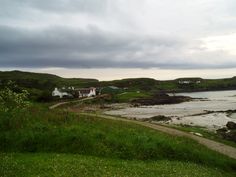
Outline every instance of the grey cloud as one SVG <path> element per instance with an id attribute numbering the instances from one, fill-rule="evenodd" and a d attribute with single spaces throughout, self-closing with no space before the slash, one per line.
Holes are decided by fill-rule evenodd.
<path id="1" fill-rule="evenodd" d="M 15 9 L 19 11 L 27 9 L 33 9 L 49 13 L 88 13 L 97 14 L 102 13 L 102 14 L 106 11 L 107 5 L 108 4 L 107 0 L 46 0 L 48 1 L 40 0 L 18 0 L 20 1 L 14 0 L 1 0 L 1 5 L 0 10 L 1 10 L 0 14 L 5 15 L 7 15 L 12 12 L 13 14 Z"/>
<path id="2" fill-rule="evenodd" d="M 118 1 L 106 0 L 6 0 L 1 0 L 0 13 L 0 67 L 52 67 L 81 68 L 102 68 L 111 67 L 144 68 L 154 67 L 167 68 L 224 68 L 236 67 L 236 62 L 234 57 L 223 51 L 209 51 L 196 41 L 215 34 L 223 34 L 228 31 L 235 31 L 235 15 L 234 8 L 236 4 L 234 0 L 229 0 L 226 2 L 222 0 L 216 0 L 215 4 L 210 0 L 206 0 L 206 4 L 196 1 L 188 1 L 188 6 L 184 6 L 187 0 L 180 0 L 176 2 L 170 0 L 166 1 L 161 1 L 154 0 L 138 2 L 134 0 L 122 0 Z M 176 8 L 170 8 L 170 3 Z M 69 16 L 64 14 L 69 12 Z M 80 13 L 90 14 L 85 15 Z"/>
<path id="3" fill-rule="evenodd" d="M 1 67 L 54 67 L 77 68 L 101 68 L 114 67 L 121 68 L 148 68 L 152 67 L 169 68 L 211 68 L 231 67 L 236 66 L 236 62 L 228 62 L 224 63 L 224 55 L 220 57 L 216 54 L 208 53 L 200 50 L 200 54 L 194 57 L 184 55 L 184 51 L 188 46 L 185 40 L 176 39 L 172 37 L 159 37 L 127 35 L 116 35 L 110 32 L 102 31 L 95 27 L 91 28 L 88 30 L 72 29 L 61 27 L 52 27 L 48 29 L 40 30 L 32 30 L 18 29 L 4 26 L 0 26 L 0 63 Z M 210 57 L 218 57 L 217 62 L 213 61 L 205 62 Z M 195 58 L 198 57 L 202 59 Z"/>
<path id="4" fill-rule="evenodd" d="M 121 35 L 118 36 L 112 33 L 102 31 L 97 28 L 91 28 L 87 32 L 79 29 L 71 29 L 60 27 L 55 27 L 40 31 L 22 30 L 4 26 L 0 26 L 0 62 L 1 66 L 12 67 L 10 66 L 17 67 L 15 66 L 24 67 L 67 67 L 71 68 L 80 67 L 128 67 L 132 68 L 139 67 L 150 67 L 162 65 L 168 66 L 169 64 L 164 62 L 162 58 L 157 58 L 163 56 L 162 51 L 168 50 L 168 48 L 175 48 L 185 43 L 182 41 L 162 37 L 158 38 Z"/>

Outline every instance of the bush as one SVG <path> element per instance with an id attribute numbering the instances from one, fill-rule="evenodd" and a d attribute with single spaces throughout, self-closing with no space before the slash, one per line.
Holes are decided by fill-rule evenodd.
<path id="1" fill-rule="evenodd" d="M 21 113 L 23 113 L 30 104 L 27 100 L 29 95 L 27 91 L 25 90 L 21 90 L 19 93 L 19 89 L 14 89 L 18 87 L 15 86 L 11 88 L 12 84 L 8 86 L 10 87 L 5 87 L 4 89 L 0 90 L 0 127 L 3 129 L 7 129 L 12 128 L 19 125 L 21 121 L 19 118 L 20 118 Z M 17 92 L 15 91 L 13 90 L 17 90 Z"/>

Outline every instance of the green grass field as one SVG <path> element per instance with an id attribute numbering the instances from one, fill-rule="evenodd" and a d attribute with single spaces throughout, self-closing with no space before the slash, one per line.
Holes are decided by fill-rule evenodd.
<path id="1" fill-rule="evenodd" d="M 22 154 L 16 153 L 18 154 L 0 154 L 0 176 L 3 177 L 46 177 L 46 176 L 50 177 L 54 176 L 59 177 L 71 177 L 75 176 L 82 177 L 86 176 L 91 177 L 122 177 L 126 176 L 135 177 L 141 177 L 139 176 L 148 177 L 164 176 L 173 177 L 182 177 L 186 176 L 197 177 L 201 176 L 208 177 L 229 177 L 234 175 L 228 172 L 223 171 L 217 168 L 211 168 L 189 162 L 170 161 L 166 160 L 150 161 L 125 160 L 121 160 L 105 158 L 100 158 L 91 156 L 87 156 L 74 154 L 65 154 L 43 153 L 30 153 Z"/>
<path id="2" fill-rule="evenodd" d="M 133 100 L 133 99 L 142 98 L 146 98 L 151 97 L 149 96 L 151 95 L 146 92 L 140 92 L 134 91 L 132 92 L 126 92 L 119 94 L 118 93 L 115 97 L 115 100 L 118 102 L 129 102 Z"/>
<path id="3" fill-rule="evenodd" d="M 130 123 L 112 120 L 101 119 L 93 116 L 77 115 L 61 110 L 48 110 L 46 106 L 34 105 L 25 113 L 7 119 L 0 115 L 0 153 L 0 176 L 157 176 L 158 173 L 164 176 L 236 176 L 236 161 L 225 156 L 210 150 L 192 140 L 181 137 L 174 137 L 154 130 Z"/>

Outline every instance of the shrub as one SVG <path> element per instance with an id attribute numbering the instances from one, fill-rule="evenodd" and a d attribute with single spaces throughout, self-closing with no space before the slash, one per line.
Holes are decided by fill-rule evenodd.
<path id="1" fill-rule="evenodd" d="M 19 125 L 20 121 L 20 117 L 21 113 L 23 113 L 30 104 L 27 100 L 29 95 L 27 91 L 25 90 L 21 90 L 20 93 L 16 86 L 15 85 L 12 89 L 10 86 L 12 85 L 9 85 L 9 87 L 5 87 L 4 89 L 0 90 L 0 127 L 3 129 L 8 129 L 12 127 L 12 126 L 15 127 L 15 125 Z M 17 92 L 13 90 L 18 90 Z M 17 119 L 19 120 L 14 120 Z"/>

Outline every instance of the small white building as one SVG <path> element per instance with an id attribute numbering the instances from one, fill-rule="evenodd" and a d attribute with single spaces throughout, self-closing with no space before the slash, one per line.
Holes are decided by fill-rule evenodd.
<path id="1" fill-rule="evenodd" d="M 201 82 L 199 79 L 197 82 L 196 80 L 196 84 L 200 84 Z"/>
<path id="2" fill-rule="evenodd" d="M 96 88 L 92 87 L 88 88 L 82 88 L 77 90 L 79 94 L 79 98 L 87 97 L 91 97 L 96 96 Z"/>
<path id="3" fill-rule="evenodd" d="M 69 93 L 61 91 L 57 88 L 56 87 L 52 93 L 52 96 L 56 97 L 57 96 L 61 97 L 60 98 L 66 97 L 70 97 L 73 96 Z"/>
<path id="4" fill-rule="evenodd" d="M 199 84 L 202 82 L 199 80 L 195 81 L 187 80 L 179 80 L 178 83 L 181 84 Z"/>
<path id="5" fill-rule="evenodd" d="M 180 79 L 179 84 L 188 84 L 193 83 L 191 81 L 187 80 L 181 80 Z"/>

